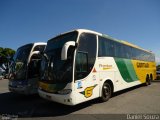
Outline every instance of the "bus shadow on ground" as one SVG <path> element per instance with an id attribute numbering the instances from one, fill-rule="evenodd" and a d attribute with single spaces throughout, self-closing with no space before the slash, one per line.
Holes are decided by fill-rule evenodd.
<path id="1" fill-rule="evenodd" d="M 37 95 L 33 95 L 27 96 L 16 94 L 11 92 L 7 92 L 7 93 L 0 94 L 0 115 L 6 115 L 4 116 L 11 115 L 20 117 L 18 118 L 35 117 L 51 117 L 58 116 L 67 115 L 73 112 L 84 108 L 96 103 L 96 100 L 93 100 L 89 102 L 84 103 L 79 105 L 73 106 L 69 106 L 57 103 L 50 101 L 45 100 L 41 98 Z"/>
<path id="2" fill-rule="evenodd" d="M 160 79 L 152 81 L 153 83 L 156 82 L 160 82 Z"/>
<path id="3" fill-rule="evenodd" d="M 50 117 L 67 115 L 74 112 L 90 106 L 100 103 L 99 99 L 95 99 L 88 102 L 83 103 L 75 106 L 69 106 L 53 102 L 45 100 L 41 98 L 37 95 L 33 95 L 27 96 L 16 94 L 11 92 L 7 92 L 7 93 L 0 94 L 0 115 L 15 115 L 21 118 L 32 117 Z M 123 90 L 119 92 L 114 93 L 113 96 L 114 97 L 141 87 L 144 85 L 139 85 L 137 86 Z"/>

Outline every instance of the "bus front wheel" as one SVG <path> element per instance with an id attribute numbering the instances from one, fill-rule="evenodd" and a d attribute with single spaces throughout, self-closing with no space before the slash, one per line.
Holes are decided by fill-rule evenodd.
<path id="1" fill-rule="evenodd" d="M 112 92 L 111 85 L 109 83 L 105 82 L 103 85 L 102 90 L 102 91 L 101 95 L 102 93 L 101 97 L 101 101 L 104 102 L 108 101 L 111 96 Z"/>

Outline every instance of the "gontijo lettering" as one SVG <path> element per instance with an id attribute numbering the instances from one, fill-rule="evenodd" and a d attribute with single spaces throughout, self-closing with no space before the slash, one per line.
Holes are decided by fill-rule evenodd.
<path id="1" fill-rule="evenodd" d="M 137 62 L 137 67 L 140 68 L 149 68 L 149 63 L 147 63 Z"/>

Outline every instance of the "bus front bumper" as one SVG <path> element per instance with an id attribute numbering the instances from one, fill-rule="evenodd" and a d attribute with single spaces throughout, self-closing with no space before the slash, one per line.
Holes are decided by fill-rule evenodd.
<path id="1" fill-rule="evenodd" d="M 23 94 L 27 95 L 30 94 L 28 87 L 23 87 L 25 86 L 21 87 L 17 87 L 9 86 L 9 90 L 12 92 L 16 93 Z"/>
<path id="2" fill-rule="evenodd" d="M 33 90 L 32 86 L 27 84 L 28 85 L 22 85 L 16 84 L 12 81 L 9 81 L 9 83 L 8 87 L 9 91 L 20 94 L 29 95 L 38 93 L 38 90 Z"/>
<path id="3" fill-rule="evenodd" d="M 40 96 L 41 97 L 50 101 L 52 101 L 67 105 L 71 105 L 71 106 L 75 105 L 74 100 L 73 98 L 75 97 L 71 97 L 72 95 L 72 93 L 70 94 L 65 95 L 57 94 L 50 93 L 42 91 L 43 90 L 38 89 L 38 92 Z"/>

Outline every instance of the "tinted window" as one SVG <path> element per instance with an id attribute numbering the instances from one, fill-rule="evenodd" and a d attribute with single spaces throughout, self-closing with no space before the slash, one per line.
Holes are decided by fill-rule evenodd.
<path id="1" fill-rule="evenodd" d="M 47 42 L 47 46 L 45 51 L 48 52 L 52 50 L 55 50 L 63 47 L 64 44 L 69 41 L 76 41 L 77 39 L 78 32 L 71 32 L 69 33 L 68 33 L 58 36 L 54 38 L 53 38 Z"/>
<path id="2" fill-rule="evenodd" d="M 117 42 L 115 42 L 115 55 L 116 57 L 120 57 L 124 58 L 125 56 L 124 51 L 123 53 L 124 49 L 124 46 L 121 44 Z"/>
<path id="3" fill-rule="evenodd" d="M 81 79 L 87 76 L 91 71 L 94 65 L 96 57 L 97 44 L 96 41 L 96 35 L 93 34 L 83 33 L 80 35 L 79 44 L 78 42 L 78 47 L 76 55 L 76 60 L 75 77 L 76 81 L 77 79 Z M 83 67 L 83 72 L 80 72 L 80 68 L 82 68 L 82 67 L 79 67 L 80 61 L 80 60 L 84 60 L 83 59 L 85 60 L 80 62 L 83 62 Z M 88 74 L 84 74 L 84 71 L 88 72 L 86 73 Z M 83 53 L 84 54 L 79 54 L 79 53 Z"/>
<path id="4" fill-rule="evenodd" d="M 100 37 L 99 38 L 99 52 L 98 53 L 100 57 L 103 56 L 115 56 L 115 47 L 114 42 L 106 38 Z"/>
<path id="5" fill-rule="evenodd" d="M 123 45 L 122 43 L 123 47 L 123 55 L 124 53 L 123 57 L 129 59 L 131 59 L 132 55 L 131 51 L 131 47 L 129 46 Z"/>
<path id="6" fill-rule="evenodd" d="M 88 53 L 80 52 L 81 51 L 77 52 L 76 63 L 76 71 L 77 79 L 81 79 L 88 74 Z"/>
<path id="7" fill-rule="evenodd" d="M 98 39 L 99 37 L 99 47 L 98 56 L 100 57 L 107 56 L 116 57 L 130 59 L 142 60 L 147 61 L 155 61 L 155 59 L 154 54 L 148 52 L 135 48 L 134 48 L 130 46 L 128 46 L 119 42 L 112 40 L 110 40 L 110 39 L 99 36 Z"/>
<path id="8" fill-rule="evenodd" d="M 41 75 L 42 79 L 40 79 L 46 81 L 44 82 L 53 83 L 67 83 L 72 81 L 73 73 L 73 60 L 74 52 L 75 48 L 73 47 L 69 47 L 68 52 L 68 59 L 66 60 L 61 60 L 61 52 L 62 48 L 66 42 L 71 41 L 75 41 L 77 40 L 78 32 L 74 31 L 76 32 L 71 32 L 61 35 L 58 36 L 52 39 L 47 42 L 47 46 L 44 52 L 47 57 L 48 60 L 44 59 L 42 59 L 42 67 L 41 71 L 43 71 L 43 74 Z"/>
<path id="9" fill-rule="evenodd" d="M 45 47 L 45 45 L 39 45 L 35 46 L 35 47 L 33 51 L 38 51 L 43 52 Z"/>

